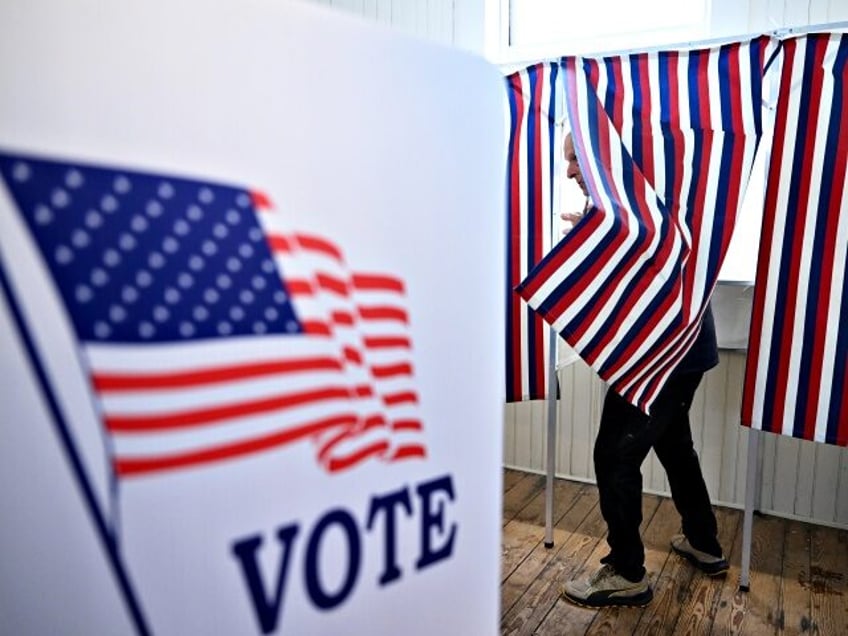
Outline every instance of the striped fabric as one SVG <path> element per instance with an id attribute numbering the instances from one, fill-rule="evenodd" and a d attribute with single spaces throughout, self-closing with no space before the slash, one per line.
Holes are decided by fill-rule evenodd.
<path id="1" fill-rule="evenodd" d="M 508 211 L 507 220 L 506 327 L 506 402 L 513 402 L 531 399 L 543 399 L 546 395 L 550 330 L 536 313 L 529 308 L 513 290 L 551 248 L 553 180 L 561 155 L 555 122 L 556 105 L 561 102 L 560 72 L 558 63 L 540 63 L 514 73 L 506 77 L 510 117 L 507 176 Z"/>
<path id="2" fill-rule="evenodd" d="M 630 402 L 647 413 L 668 376 L 694 342 L 732 233 L 761 133 L 761 91 L 763 70 L 776 46 L 766 37 L 704 50 L 645 53 L 599 58 L 564 57 L 566 100 L 576 151 L 595 206 L 531 273 L 518 291 L 609 384 Z"/>
<path id="3" fill-rule="evenodd" d="M 742 410 L 743 425 L 799 438 L 844 446 L 848 445 L 848 253 L 848 169 L 848 35 L 816 34 L 785 41 L 775 121 L 775 135 L 769 169 Z"/>

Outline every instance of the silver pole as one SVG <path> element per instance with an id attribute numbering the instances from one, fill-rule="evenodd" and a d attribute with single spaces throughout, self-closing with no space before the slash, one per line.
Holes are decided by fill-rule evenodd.
<path id="1" fill-rule="evenodd" d="M 553 499 L 556 453 L 557 396 L 557 369 L 556 358 L 558 333 L 550 327 L 548 393 L 546 402 L 547 408 L 547 436 L 545 510 L 545 547 L 550 549 L 554 546 L 553 537 Z"/>
<path id="2" fill-rule="evenodd" d="M 746 486 L 742 544 L 741 567 L 739 590 L 747 593 L 750 588 L 750 569 L 753 517 L 755 505 L 755 500 L 759 500 L 757 493 L 760 484 L 759 447 L 762 431 L 755 429 L 749 429 L 748 440 Z"/>

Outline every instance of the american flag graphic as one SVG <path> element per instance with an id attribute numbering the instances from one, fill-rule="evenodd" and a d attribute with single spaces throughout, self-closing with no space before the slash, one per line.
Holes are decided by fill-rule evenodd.
<path id="1" fill-rule="evenodd" d="M 848 446 L 848 187 L 848 34 L 814 34 L 782 42 L 782 67 L 776 108 L 774 141 L 769 167 L 742 408 L 743 425 L 804 439 Z"/>
<path id="2" fill-rule="evenodd" d="M 761 78 L 775 48 L 769 37 L 702 50 L 642 53 L 598 58 L 568 57 L 563 59 L 567 110 L 578 157 L 595 206 L 520 284 L 519 292 L 624 399 L 647 412 L 669 374 L 694 342 L 732 233 L 761 133 Z"/>
<path id="3" fill-rule="evenodd" d="M 532 311 L 514 291 L 516 287 L 551 248 L 553 180 L 561 155 L 556 123 L 557 104 L 561 103 L 561 75 L 558 63 L 539 63 L 512 74 L 506 78 L 510 118 L 507 176 L 508 180 L 506 306 L 506 402 L 546 398 L 550 331 L 539 315 Z"/>
<path id="4" fill-rule="evenodd" d="M 115 475 L 128 478 L 242 458 L 298 442 L 314 444 L 317 462 L 330 473 L 370 460 L 391 461 L 426 456 L 412 366 L 412 349 L 403 283 L 396 277 L 348 272 L 340 249 L 327 240 L 288 232 L 267 198 L 250 190 L 179 178 L 0 154 L 0 173 L 60 295 L 80 348 L 81 363 L 102 421 Z"/>

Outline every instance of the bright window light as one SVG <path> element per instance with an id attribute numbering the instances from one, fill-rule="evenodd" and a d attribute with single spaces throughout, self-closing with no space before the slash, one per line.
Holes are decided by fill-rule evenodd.
<path id="1" fill-rule="evenodd" d="M 560 42 L 572 39 L 603 38 L 620 34 L 641 33 L 699 27 L 703 24 L 707 14 L 707 0 L 613 0 L 596 0 L 590 3 L 564 2 L 560 0 L 510 0 L 510 46 L 535 45 Z"/>

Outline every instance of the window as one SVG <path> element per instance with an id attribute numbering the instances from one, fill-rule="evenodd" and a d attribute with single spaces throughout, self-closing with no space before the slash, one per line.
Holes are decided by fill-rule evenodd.
<path id="1" fill-rule="evenodd" d="M 505 63 L 556 57 L 564 54 L 591 53 L 670 44 L 707 38 L 709 34 L 709 0 L 594 0 L 588 4 L 572 0 L 500 0 L 503 22 L 501 36 L 501 54 Z"/>

